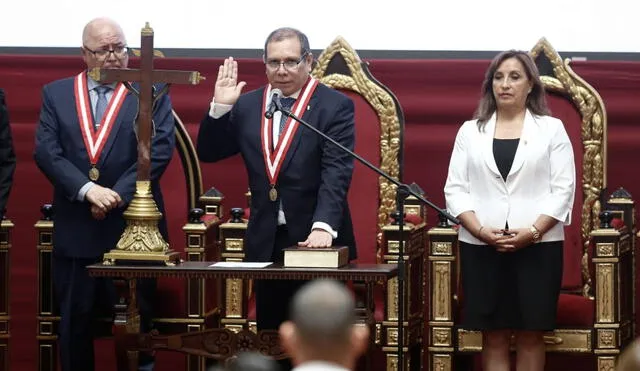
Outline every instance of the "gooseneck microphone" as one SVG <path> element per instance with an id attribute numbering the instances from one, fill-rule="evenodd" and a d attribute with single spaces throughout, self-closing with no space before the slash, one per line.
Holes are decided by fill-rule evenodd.
<path id="1" fill-rule="evenodd" d="M 267 109 L 265 113 L 265 118 L 270 119 L 272 118 L 274 113 L 282 109 L 281 102 L 280 104 L 280 99 L 282 96 L 282 92 L 281 90 L 276 88 L 276 89 L 271 90 L 270 94 L 271 96 L 270 102 Z"/>

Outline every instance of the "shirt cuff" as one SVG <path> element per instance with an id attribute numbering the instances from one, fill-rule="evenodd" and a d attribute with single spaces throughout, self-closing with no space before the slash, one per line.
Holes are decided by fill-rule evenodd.
<path id="1" fill-rule="evenodd" d="M 314 222 L 312 226 L 312 230 L 315 229 L 321 229 L 331 234 L 334 240 L 335 239 L 336 239 L 338 235 L 337 232 L 332 229 L 331 226 L 326 223 L 322 222 Z"/>
<path id="2" fill-rule="evenodd" d="M 86 194 L 88 191 L 88 190 L 96 184 L 92 182 L 88 182 L 84 184 L 78 192 L 77 197 L 76 197 L 78 201 L 84 201 L 85 199 Z"/>
<path id="3" fill-rule="evenodd" d="M 214 100 L 212 100 L 210 104 L 210 107 L 209 116 L 213 118 L 213 119 L 217 119 L 225 115 L 226 114 L 231 111 L 232 107 L 232 105 L 217 103 L 216 104 Z"/>

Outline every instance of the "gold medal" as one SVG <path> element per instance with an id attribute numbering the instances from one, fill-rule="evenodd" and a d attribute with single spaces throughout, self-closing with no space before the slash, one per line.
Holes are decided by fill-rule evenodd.
<path id="1" fill-rule="evenodd" d="M 100 173 L 98 169 L 94 166 L 93 165 L 89 171 L 89 179 L 94 182 L 97 181 L 100 175 Z"/>
<path id="2" fill-rule="evenodd" d="M 274 186 L 273 185 L 269 192 L 269 197 L 272 202 L 275 202 L 277 200 L 278 194 L 278 193 Z"/>

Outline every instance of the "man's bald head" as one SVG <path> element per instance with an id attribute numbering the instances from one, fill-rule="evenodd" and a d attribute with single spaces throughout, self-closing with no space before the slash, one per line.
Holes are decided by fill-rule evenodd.
<path id="1" fill-rule="evenodd" d="M 617 360 L 616 371 L 631 371 L 640 370 L 640 338 L 635 340 L 631 344 L 626 347 Z"/>
<path id="2" fill-rule="evenodd" d="M 126 41 L 123 30 L 119 24 L 108 18 L 102 17 L 93 19 L 84 27 L 82 38 L 83 42 L 82 49 L 82 55 L 88 69 L 96 67 L 107 68 L 126 68 L 128 64 L 128 56 L 126 50 Z"/>
<path id="3" fill-rule="evenodd" d="M 121 36 L 121 41 L 126 44 L 126 40 L 124 36 L 124 33 L 120 25 L 112 19 L 105 17 L 99 17 L 88 22 L 83 29 L 82 40 L 83 44 L 93 48 L 96 46 L 88 45 L 101 37 L 104 37 L 110 35 L 114 37 Z"/>

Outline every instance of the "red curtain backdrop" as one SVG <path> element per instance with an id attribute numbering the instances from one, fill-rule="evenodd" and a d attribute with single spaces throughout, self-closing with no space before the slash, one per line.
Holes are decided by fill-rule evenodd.
<path id="1" fill-rule="evenodd" d="M 42 86 L 48 82 L 77 74 L 84 67 L 80 56 L 38 56 L 0 55 L 0 87 L 5 89 L 18 161 L 14 185 L 8 205 L 7 215 L 15 224 L 11 254 L 11 369 L 20 370 L 35 369 L 36 345 L 36 233 L 33 225 L 40 217 L 40 206 L 51 201 L 52 188 L 33 162 L 34 132 L 38 121 Z M 374 76 L 393 91 L 399 100 L 405 115 L 404 150 L 404 182 L 417 182 L 424 190 L 428 198 L 436 204 L 444 206 L 443 187 L 455 135 L 461 123 L 473 115 L 488 60 L 368 60 L 369 68 Z M 640 105 L 636 103 L 640 92 L 640 63 L 587 61 L 573 63 L 574 71 L 597 89 L 606 105 L 608 116 L 608 155 L 607 168 L 609 192 L 621 186 L 640 198 L 640 177 L 637 171 L 637 152 L 640 147 Z M 220 59 L 167 58 L 156 60 L 156 68 L 163 68 L 200 71 L 208 79 L 197 86 L 173 86 L 170 92 L 174 107 L 195 139 L 200 119 L 207 112 Z M 216 164 L 202 164 L 205 189 L 214 186 L 225 194 L 225 211 L 233 207 L 245 207 L 246 173 L 239 156 Z M 184 182 L 178 156 L 174 157 L 163 182 L 170 226 L 170 241 L 174 248 L 182 251 L 184 241 L 182 229 L 187 214 Z M 260 59 L 238 61 L 240 79 L 247 82 L 246 92 L 265 83 L 264 68 Z M 103 369 L 113 369 L 112 352 L 108 343 L 99 343 L 103 345 L 99 355 Z M 174 303 L 182 302 L 180 282 L 162 282 L 178 296 Z M 168 363 L 159 362 L 157 370 L 174 369 Z M 430 212 L 429 225 L 435 224 L 435 214 Z M 169 308 L 171 312 L 181 310 L 180 306 Z M 377 158 L 368 158 L 377 163 Z"/>

